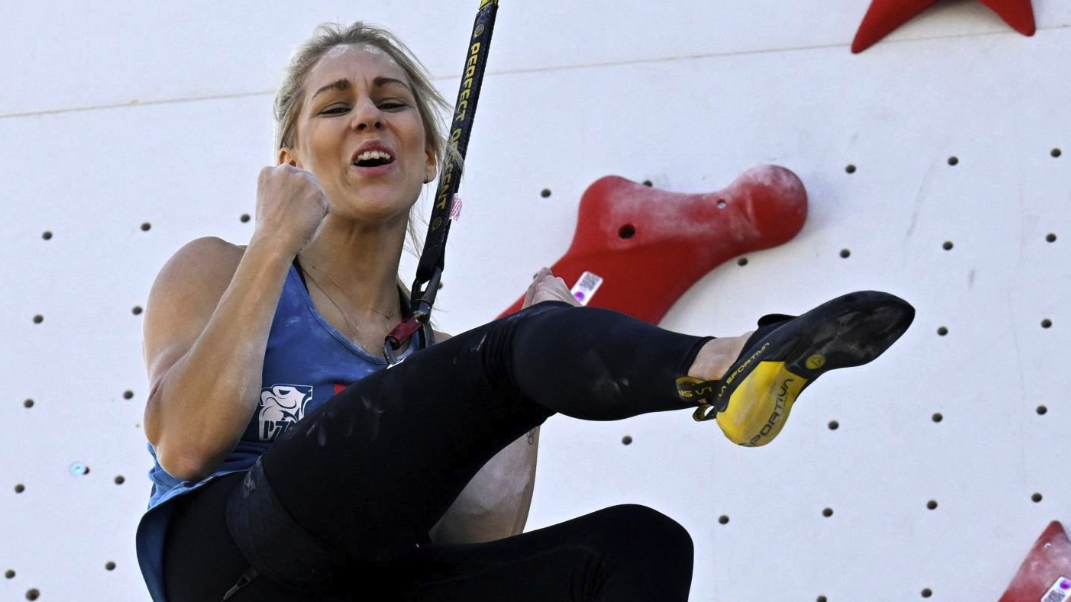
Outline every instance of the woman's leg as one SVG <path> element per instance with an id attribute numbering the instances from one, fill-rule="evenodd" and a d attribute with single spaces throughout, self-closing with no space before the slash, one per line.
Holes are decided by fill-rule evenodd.
<path id="1" fill-rule="evenodd" d="M 305 585 L 328 574 L 342 579 L 349 566 L 400 559 L 412 554 L 475 473 L 501 449 L 556 412 L 589 420 L 614 420 L 651 412 L 696 407 L 698 402 L 682 401 L 677 379 L 689 373 L 707 339 L 672 333 L 608 310 L 544 303 L 461 335 L 410 357 L 402 365 L 363 378 L 280 435 L 229 500 L 227 525 L 244 557 L 266 578 Z M 787 398 L 785 383 L 799 381 L 795 394 L 824 371 L 869 362 L 904 332 L 914 313 L 906 303 L 884 294 L 859 293 L 831 301 L 794 320 L 778 316 L 749 339 L 721 390 L 745 383 L 752 397 Z M 784 378 L 780 389 L 771 386 L 768 363 Z M 721 378 L 721 374 L 688 374 L 702 379 Z M 752 398 L 735 400 L 747 406 Z M 329 570 L 309 569 L 330 564 Z"/>
<path id="2" fill-rule="evenodd" d="M 441 517 L 474 474 L 501 449 L 556 412 L 583 419 L 614 420 L 649 412 L 696 407 L 677 396 L 675 378 L 684 375 L 705 339 L 673 333 L 608 310 L 570 307 L 561 303 L 545 303 L 455 337 L 412 356 L 400 365 L 364 378 L 312 412 L 277 439 L 263 457 L 263 473 L 285 513 L 318 540 L 352 560 L 389 560 L 411 551 Z M 271 525 L 253 526 L 256 531 L 271 532 Z"/>
<path id="3" fill-rule="evenodd" d="M 353 600 L 367 599 L 373 587 L 389 593 L 388 598 L 416 602 L 626 602 L 685 602 L 688 598 L 693 566 L 693 543 L 684 527 L 655 510 L 639 505 L 618 505 L 552 526 L 497 541 L 468 545 L 433 545 L 421 547 L 401 560 L 380 566 L 369 562 L 368 579 L 357 577 L 352 586 Z"/>
<path id="4" fill-rule="evenodd" d="M 248 564 L 230 536 L 225 521 L 225 510 L 228 499 L 235 488 L 241 485 L 243 474 L 232 474 L 220 478 L 175 502 L 179 506 L 171 520 L 163 554 L 164 585 L 168 602 L 218 602 L 248 568 Z M 350 594 L 344 593 L 337 597 L 305 596 L 295 589 L 287 588 L 267 580 L 259 579 L 243 588 L 240 594 L 231 599 L 235 602 L 351 602 Z"/>
<path id="5" fill-rule="evenodd" d="M 556 525 L 485 544 L 423 546 L 395 561 L 354 563 L 334 594 L 309 594 L 260 578 L 241 589 L 229 602 L 354 602 L 375 599 L 395 599 L 410 602 L 586 602 L 591 601 L 634 602 L 684 602 L 688 597 L 692 573 L 693 542 L 685 529 L 670 518 L 644 506 L 624 505 L 608 508 Z M 182 500 L 170 527 L 164 557 L 164 580 L 168 602 L 213 602 L 220 599 L 247 569 L 247 564 L 228 534 L 223 515 L 231 491 L 241 483 L 241 474 L 223 477 Z"/>

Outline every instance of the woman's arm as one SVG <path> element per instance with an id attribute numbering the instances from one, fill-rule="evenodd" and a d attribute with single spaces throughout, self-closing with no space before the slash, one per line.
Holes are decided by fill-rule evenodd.
<path id="1" fill-rule="evenodd" d="M 431 532 L 432 540 L 438 543 L 476 543 L 496 540 L 522 533 L 527 520 L 534 489 L 539 431 L 538 427 L 501 451 L 486 464 L 469 483 Z"/>
<path id="2" fill-rule="evenodd" d="M 149 294 L 144 323 L 144 352 L 150 386 L 144 421 L 146 434 L 163 469 L 176 478 L 193 481 L 209 474 L 236 445 L 258 404 L 265 348 L 273 316 L 289 265 L 287 258 L 269 245 L 253 243 L 245 250 L 217 238 L 200 238 L 183 247 L 162 269 Z"/>
<path id="3" fill-rule="evenodd" d="M 193 481 L 208 475 L 234 449 L 258 404 L 267 341 L 276 308 L 290 263 L 320 227 L 328 210 L 327 198 L 313 174 L 285 164 L 261 170 L 257 186 L 256 225 L 246 250 L 216 238 L 201 238 L 183 247 L 162 269 L 150 292 L 144 322 L 144 353 L 150 385 L 144 420 L 146 434 L 163 469 L 176 478 Z"/>
<path id="4" fill-rule="evenodd" d="M 505 538 L 523 532 L 528 516 L 534 489 L 539 435 L 537 427 L 500 452 L 486 464 L 469 483 L 455 502 L 431 532 L 432 540 L 440 543 L 476 543 Z M 537 275 L 527 291 L 523 307 L 550 300 L 563 301 L 579 305 L 561 278 L 555 278 L 549 269 L 543 268 Z"/>
<path id="5" fill-rule="evenodd" d="M 539 431 L 537 427 L 505 448 L 484 465 L 468 484 L 430 533 L 432 540 L 438 543 L 476 543 L 496 540 L 522 533 L 527 519 L 534 489 Z M 446 341 L 451 336 L 436 332 L 436 340 Z"/>

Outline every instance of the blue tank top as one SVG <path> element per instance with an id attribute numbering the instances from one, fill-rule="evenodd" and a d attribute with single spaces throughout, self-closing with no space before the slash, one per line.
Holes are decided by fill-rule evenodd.
<path id="1" fill-rule="evenodd" d="M 178 504 L 168 503 L 225 475 L 248 470 L 280 434 L 350 384 L 386 366 L 386 361 L 365 351 L 350 341 L 320 315 L 309 295 L 295 261 L 286 278 L 272 323 L 266 349 L 259 404 L 236 447 L 211 475 L 199 481 L 186 481 L 174 478 L 162 469 L 151 444 L 146 444 L 155 464 L 148 474 L 152 487 L 148 508 L 137 528 L 136 547 L 140 568 L 154 602 L 165 602 L 162 561 L 165 537 L 169 521 Z M 403 295 L 403 312 L 409 310 Z M 403 355 L 407 355 L 416 347 L 411 345 Z"/>

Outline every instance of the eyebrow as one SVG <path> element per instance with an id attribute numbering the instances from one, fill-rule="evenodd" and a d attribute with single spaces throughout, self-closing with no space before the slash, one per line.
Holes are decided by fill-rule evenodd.
<path id="1" fill-rule="evenodd" d="M 349 90 L 353 87 L 350 80 L 343 78 L 325 85 L 320 88 L 313 94 L 312 99 L 314 99 L 322 93 L 333 90 L 344 91 Z M 404 81 L 394 78 L 383 76 L 378 76 L 373 81 L 373 87 L 381 87 L 387 85 L 394 84 L 401 85 L 411 92 L 410 86 Z"/>

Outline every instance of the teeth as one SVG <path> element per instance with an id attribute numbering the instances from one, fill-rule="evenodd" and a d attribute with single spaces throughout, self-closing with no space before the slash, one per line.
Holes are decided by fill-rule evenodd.
<path id="1" fill-rule="evenodd" d="M 356 161 L 376 160 L 377 159 L 390 161 L 392 158 L 390 154 L 383 151 L 375 150 L 367 151 L 357 156 Z"/>

